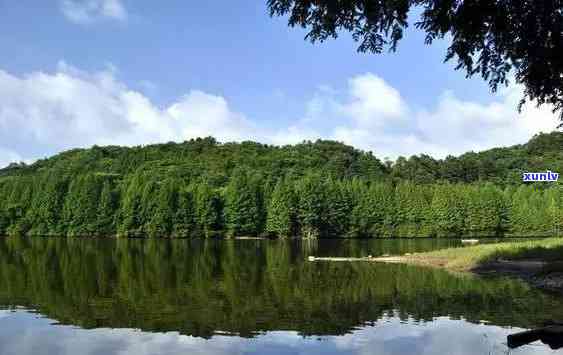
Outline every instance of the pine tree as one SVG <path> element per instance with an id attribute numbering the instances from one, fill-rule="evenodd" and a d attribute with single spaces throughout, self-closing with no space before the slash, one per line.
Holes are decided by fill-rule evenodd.
<path id="1" fill-rule="evenodd" d="M 147 232 L 150 237 L 168 237 L 172 235 L 174 220 L 177 212 L 178 196 L 177 187 L 174 180 L 170 179 L 165 179 L 157 188 L 155 205 L 151 210 L 152 215 L 146 227 Z"/>
<path id="2" fill-rule="evenodd" d="M 372 210 L 371 214 L 372 224 L 370 234 L 379 237 L 389 237 L 393 236 L 396 222 L 396 205 L 393 186 L 388 183 L 375 183 L 370 188 L 370 202 L 368 208 Z"/>
<path id="3" fill-rule="evenodd" d="M 292 182 L 285 179 L 282 179 L 276 184 L 271 196 L 268 208 L 266 228 L 267 232 L 283 238 L 292 236 L 297 233 L 297 219 L 296 210 L 297 200 L 292 186 Z"/>
<path id="4" fill-rule="evenodd" d="M 257 235 L 259 231 L 261 217 L 259 209 L 259 201 L 257 192 L 255 188 L 252 184 L 247 171 L 243 169 L 237 169 L 233 174 L 230 181 L 225 190 L 225 223 L 226 231 L 229 236 L 252 235 Z"/>
<path id="5" fill-rule="evenodd" d="M 514 193 L 512 197 L 510 212 L 510 234 L 518 236 L 525 236 L 529 234 L 529 226 L 533 224 L 533 213 L 532 208 L 529 202 L 529 199 L 533 189 L 525 185 L 521 185 Z"/>
<path id="6" fill-rule="evenodd" d="M 501 233 L 503 226 L 503 220 L 505 212 L 505 205 L 503 193 L 495 185 L 487 184 L 474 185 L 465 187 L 464 190 L 467 197 L 465 205 L 466 209 L 466 233 L 475 236 L 493 236 Z"/>
<path id="7" fill-rule="evenodd" d="M 195 203 L 196 211 L 195 215 L 198 228 L 206 237 L 210 236 L 213 232 L 221 230 L 223 227 L 222 219 L 223 213 L 223 203 L 218 191 L 213 189 L 208 183 L 204 182 L 197 185 L 196 190 L 196 198 Z"/>
<path id="8" fill-rule="evenodd" d="M 463 235 L 465 228 L 466 206 L 467 197 L 464 193 L 462 185 L 445 184 L 435 185 L 431 208 L 431 217 L 435 224 L 434 233 L 438 236 L 458 236 Z"/>
<path id="9" fill-rule="evenodd" d="M 159 181 L 156 177 L 152 176 L 148 176 L 145 181 L 144 185 L 142 187 L 142 191 L 140 201 L 140 210 L 139 212 L 142 223 L 140 230 L 143 235 L 149 235 L 153 236 L 154 229 L 150 222 L 155 214 L 158 207 L 159 199 L 158 193 L 159 191 Z"/>
<path id="10" fill-rule="evenodd" d="M 256 203 L 257 211 L 257 215 L 255 223 L 256 225 L 256 234 L 260 234 L 264 233 L 266 228 L 267 210 L 266 198 L 264 194 L 264 181 L 263 177 L 259 174 L 253 174 L 249 176 L 249 188 L 251 193 L 254 194 Z"/>
<path id="11" fill-rule="evenodd" d="M 96 231 L 101 235 L 112 235 L 116 233 L 116 225 L 115 227 L 116 220 L 115 215 L 118 208 L 118 194 L 115 189 L 111 180 L 106 178 L 103 183 L 100 195 L 97 216 Z"/>
<path id="12" fill-rule="evenodd" d="M 562 201 L 563 189 L 557 187 L 553 187 L 545 192 L 546 196 L 547 204 L 547 210 L 549 221 L 549 225 L 550 233 L 556 236 L 560 236 L 563 235 L 563 214 Z"/>
<path id="13" fill-rule="evenodd" d="M 552 219 L 550 215 L 549 207 L 550 203 L 548 194 L 540 189 L 532 188 L 528 201 L 530 208 L 531 219 L 527 227 L 527 234 L 538 236 L 547 236 L 551 234 L 553 230 L 553 226 Z"/>
<path id="14" fill-rule="evenodd" d="M 345 237 L 349 231 L 350 219 L 350 214 L 352 210 L 351 199 L 342 183 L 333 179 L 327 179 L 325 182 L 325 200 L 323 205 L 324 209 L 322 213 L 324 229 L 322 233 L 326 236 L 339 237 Z"/>
<path id="15" fill-rule="evenodd" d="M 92 236 L 98 234 L 97 225 L 97 214 L 100 195 L 102 184 L 101 185 L 102 177 L 94 173 L 87 173 L 89 174 L 80 175 L 72 180 L 69 190 L 64 202 L 63 215 L 66 230 L 69 236 Z"/>
<path id="16" fill-rule="evenodd" d="M 349 219 L 348 235 L 351 237 L 369 237 L 369 227 L 370 221 L 368 188 L 364 182 L 358 179 L 353 179 L 346 184 L 347 193 L 350 198 L 350 205 L 351 209 Z"/>
<path id="17" fill-rule="evenodd" d="M 321 176 L 317 174 L 309 173 L 299 180 L 296 187 L 298 198 L 297 218 L 298 217 L 300 232 L 304 238 L 314 238 L 319 237 L 325 228 L 324 223 L 324 219 L 322 214 L 325 210 L 325 185 Z"/>
<path id="18" fill-rule="evenodd" d="M 125 192 L 122 198 L 118 215 L 118 236 L 135 236 L 140 234 L 143 221 L 140 214 L 141 210 L 141 189 L 143 185 L 143 180 L 141 174 L 136 174 L 124 184 L 124 190 Z"/>
<path id="19" fill-rule="evenodd" d="M 395 189 L 395 222 L 396 226 L 394 234 L 399 237 L 414 237 L 419 236 L 422 231 L 422 226 L 425 220 L 427 211 L 429 207 L 429 202 L 426 197 L 423 185 L 416 185 L 411 182 L 402 182 L 397 185 Z"/>
<path id="20" fill-rule="evenodd" d="M 37 182 L 38 189 L 34 196 L 33 201 L 28 212 L 28 218 L 33 221 L 32 226 L 28 233 L 34 235 L 44 236 L 45 235 L 56 235 L 62 232 L 60 222 L 63 206 L 64 199 L 68 184 L 67 180 L 58 174 L 53 173 L 42 177 Z"/>
<path id="21" fill-rule="evenodd" d="M 177 237 L 189 237 L 196 234 L 196 207 L 195 202 L 196 186 L 191 185 L 186 188 L 179 190 L 178 195 L 177 210 L 174 219 L 173 230 L 172 234 Z"/>

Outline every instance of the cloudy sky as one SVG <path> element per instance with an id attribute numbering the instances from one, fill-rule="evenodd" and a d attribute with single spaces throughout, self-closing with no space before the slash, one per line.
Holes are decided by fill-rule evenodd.
<path id="1" fill-rule="evenodd" d="M 507 328 L 491 325 L 469 323 L 462 320 L 450 320 L 444 317 L 435 318 L 432 322 L 405 321 L 392 317 L 380 320 L 373 326 L 366 326 L 342 336 L 303 336 L 294 331 L 279 331 L 267 332 L 252 339 L 229 336 L 213 336 L 210 340 L 181 334 L 175 332 L 153 333 L 130 329 L 110 329 L 102 328 L 86 330 L 70 326 L 52 326 L 53 321 L 36 314 L 23 311 L 12 312 L 0 311 L 0 338 L 2 347 L 0 351 L 1 355 L 32 355 L 51 354 L 72 355 L 76 354 L 99 355 L 192 354 L 198 355 L 255 354 L 274 353 L 282 355 L 398 355 L 415 353 L 420 355 L 441 354 L 471 355 L 476 354 L 507 354 L 506 335 L 524 330 L 517 328 Z M 511 351 L 510 354 L 542 355 L 554 353 L 545 345 L 537 342 Z"/>
<path id="2" fill-rule="evenodd" d="M 0 58 L 0 167 L 16 160 L 30 162 L 70 148 L 109 144 L 134 145 L 185 140 L 194 137 L 211 135 L 222 141 L 254 140 L 266 143 L 285 144 L 320 138 L 333 139 L 373 152 L 381 158 L 424 153 L 437 157 L 525 142 L 535 133 L 555 130 L 557 122 L 549 107 L 537 108 L 529 104 L 520 115 L 516 111 L 522 88 L 512 85 L 493 96 L 479 78 L 467 80 L 462 72 L 452 71 L 453 63 L 442 63 L 447 41 L 425 47 L 422 34 L 410 29 L 396 53 L 377 56 L 355 53 L 356 45 L 345 33 L 336 41 L 314 46 L 303 40 L 305 31 L 287 28 L 286 20 L 268 18 L 265 0 L 243 0 L 232 2 L 167 1 L 165 6 L 158 2 L 145 0 L 0 0 L 0 44 L 4 54 Z"/>

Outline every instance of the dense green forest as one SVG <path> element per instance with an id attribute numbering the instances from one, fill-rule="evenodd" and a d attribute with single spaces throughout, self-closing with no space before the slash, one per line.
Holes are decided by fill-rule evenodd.
<path id="1" fill-rule="evenodd" d="M 45 236 L 50 235 L 86 236 L 110 235 L 164 237 L 225 236 L 332 237 L 389 237 L 535 235 L 561 235 L 563 231 L 563 190 L 560 183 L 522 183 L 522 171 L 563 171 L 563 132 L 536 135 L 526 144 L 437 160 L 425 155 L 382 162 L 373 155 L 333 141 L 305 142 L 297 145 L 279 147 L 250 142 L 220 144 L 212 138 L 197 139 L 185 142 L 129 148 L 112 146 L 68 151 L 30 165 L 14 164 L 0 171 L 0 234 Z"/>

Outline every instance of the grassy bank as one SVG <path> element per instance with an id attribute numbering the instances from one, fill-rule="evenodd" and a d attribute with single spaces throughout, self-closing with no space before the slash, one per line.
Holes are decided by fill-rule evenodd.
<path id="1" fill-rule="evenodd" d="M 505 260 L 538 260 L 548 262 L 563 261 L 563 238 L 548 238 L 544 239 L 529 241 L 517 241 L 478 245 L 460 248 L 452 248 L 423 253 L 419 253 L 408 256 L 406 261 L 410 263 L 442 267 L 452 270 L 459 271 L 470 271 L 487 264 L 500 259 Z"/>

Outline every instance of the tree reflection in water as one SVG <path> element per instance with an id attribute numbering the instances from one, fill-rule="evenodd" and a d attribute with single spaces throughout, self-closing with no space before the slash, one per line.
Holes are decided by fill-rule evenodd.
<path id="1" fill-rule="evenodd" d="M 365 263 L 310 263 L 305 261 L 307 254 L 330 253 L 332 247 L 344 248 L 351 254 L 385 252 L 380 245 L 349 241 L 341 245 L 277 240 L 273 241 L 175 240 L 141 240 L 123 239 L 9 238 L 0 240 L 0 303 L 6 307 L 24 306 L 36 309 L 42 314 L 60 323 L 88 328 L 135 328 L 147 331 L 176 331 L 186 335 L 208 338 L 218 333 L 252 337 L 267 331 L 294 331 L 301 335 L 343 335 L 392 315 L 403 321 L 420 322 L 430 321 L 440 316 L 476 323 L 485 321 L 492 325 L 533 328 L 553 319 L 563 319 L 563 299 L 537 291 L 518 281 L 503 279 L 484 279 L 463 275 L 454 275 L 444 271 L 401 265 L 385 265 Z"/>

